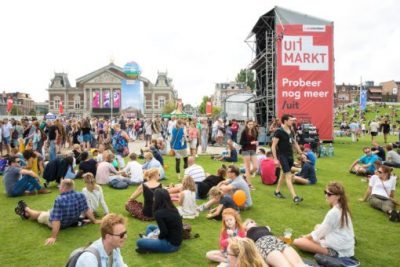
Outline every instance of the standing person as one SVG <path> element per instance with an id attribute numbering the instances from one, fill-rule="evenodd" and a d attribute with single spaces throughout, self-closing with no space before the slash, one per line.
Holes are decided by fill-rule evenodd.
<path id="1" fill-rule="evenodd" d="M 231 137 L 234 142 L 237 143 L 237 136 L 239 129 L 239 125 L 237 121 L 235 120 L 237 119 L 232 119 L 231 124 L 231 131 L 232 135 Z"/>
<path id="2" fill-rule="evenodd" d="M 2 133 L 3 137 L 2 139 L 4 144 L 6 148 L 7 154 L 10 154 L 11 142 L 11 137 L 13 128 L 11 123 L 9 122 L 7 118 L 5 118 L 4 121 L 2 129 Z"/>
<path id="3" fill-rule="evenodd" d="M 379 123 L 375 121 L 371 121 L 369 127 L 370 125 L 370 128 L 371 140 L 374 141 L 375 137 L 376 136 L 378 135 L 379 125 Z"/>
<path id="4" fill-rule="evenodd" d="M 208 144 L 209 128 L 208 124 L 207 119 L 203 119 L 201 123 L 201 148 L 202 154 L 204 154 L 206 153 Z"/>
<path id="5" fill-rule="evenodd" d="M 275 161 L 281 165 L 282 173 L 280 177 L 278 182 L 277 187 L 274 193 L 275 197 L 280 198 L 285 198 L 280 191 L 282 185 L 285 180 L 292 197 L 295 204 L 299 204 L 303 199 L 296 195 L 293 184 L 292 180 L 293 174 L 291 173 L 291 169 L 294 163 L 293 154 L 293 144 L 297 150 L 300 154 L 302 153 L 296 141 L 294 134 L 292 130 L 292 126 L 295 120 L 293 116 L 289 114 L 284 114 L 281 119 L 281 127 L 276 130 L 274 136 L 272 140 L 272 144 L 271 148 Z"/>
<path id="6" fill-rule="evenodd" d="M 188 130 L 188 134 L 190 142 L 190 155 L 192 156 L 196 156 L 197 158 L 197 144 L 199 132 L 194 122 L 191 122 Z"/>
<path id="7" fill-rule="evenodd" d="M 48 125 L 48 132 L 49 150 L 49 157 L 50 161 L 55 160 L 57 155 L 56 152 L 56 140 L 57 140 L 59 135 L 60 135 L 58 128 L 58 127 L 51 122 L 49 122 Z"/>
<path id="8" fill-rule="evenodd" d="M 242 154 L 244 162 L 245 168 L 245 176 L 250 188 L 254 190 L 255 189 L 251 182 L 251 178 L 252 174 L 256 172 L 257 168 L 257 158 L 256 154 L 258 142 L 258 133 L 254 126 L 254 120 L 248 120 L 244 129 L 241 134 L 240 140 L 240 144 L 242 147 Z"/>
<path id="9" fill-rule="evenodd" d="M 145 147 L 146 147 L 150 144 L 152 135 L 153 133 L 153 128 L 151 119 L 147 119 L 145 122 L 143 127 L 144 131 L 145 140 L 146 144 Z"/>
<path id="10" fill-rule="evenodd" d="M 125 167 L 125 162 L 123 158 L 129 154 L 129 150 L 128 146 L 129 138 L 128 134 L 123 130 L 121 129 L 119 124 L 115 124 L 113 127 L 114 131 L 114 133 L 112 137 L 112 145 L 115 152 L 116 158 L 117 159 L 119 168 L 121 169 Z"/>
<path id="11" fill-rule="evenodd" d="M 83 148 L 89 150 L 91 146 L 90 147 L 91 137 L 91 132 L 90 134 L 91 129 L 90 122 L 88 118 L 82 120 L 82 126 L 81 128 L 83 140 Z"/>
<path id="12" fill-rule="evenodd" d="M 384 142 L 387 143 L 387 137 L 390 132 L 390 125 L 387 119 L 385 119 L 383 123 L 380 126 L 382 130 L 384 137 Z"/>
<path id="13" fill-rule="evenodd" d="M 181 179 L 180 172 L 180 163 L 182 157 L 184 161 L 184 168 L 185 170 L 188 166 L 188 160 L 187 145 L 183 121 L 179 118 L 176 123 L 176 127 L 172 129 L 171 147 L 175 152 L 175 169 L 179 180 Z"/>
<path id="14" fill-rule="evenodd" d="M 324 191 L 326 200 L 331 208 L 326 215 L 322 224 L 316 225 L 315 230 L 308 234 L 293 241 L 293 244 L 301 250 L 325 255 L 333 257 L 353 257 L 355 241 L 352 221 L 347 199 L 343 185 L 337 182 L 330 182 Z"/>
<path id="15" fill-rule="evenodd" d="M 136 252 L 140 253 L 155 252 L 160 252 L 169 253 L 178 251 L 183 239 L 183 226 L 182 219 L 177 209 L 172 202 L 169 194 L 167 190 L 161 188 L 154 191 L 154 199 L 153 212 L 158 226 L 154 225 L 148 225 L 146 229 L 146 236 L 154 232 L 160 232 L 156 238 L 140 238 L 137 242 L 137 247 Z"/>
<path id="16" fill-rule="evenodd" d="M 120 249 L 124 244 L 127 238 L 127 232 L 126 228 L 127 220 L 122 216 L 117 214 L 111 213 L 104 217 L 101 222 L 100 228 L 101 234 L 101 238 L 97 240 L 90 245 L 90 248 L 97 250 L 101 262 L 99 263 L 97 259 L 96 255 L 90 252 L 85 252 L 80 255 L 76 263 L 76 267 L 87 267 L 98 266 L 105 267 L 109 266 L 116 267 L 124 267 L 128 266 L 124 262 L 120 250 Z"/>

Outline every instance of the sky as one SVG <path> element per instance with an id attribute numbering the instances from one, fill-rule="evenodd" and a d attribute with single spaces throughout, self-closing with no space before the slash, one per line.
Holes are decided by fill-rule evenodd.
<path id="1" fill-rule="evenodd" d="M 34 101 L 43 101 L 48 99 L 47 87 L 55 72 L 67 72 L 73 87 L 78 78 L 109 64 L 111 59 L 121 67 L 127 62 L 136 60 L 142 69 L 142 75 L 155 83 L 158 71 L 167 72 L 184 103 L 199 105 L 203 95 L 212 95 L 216 83 L 233 81 L 240 69 L 247 68 L 253 57 L 252 51 L 244 41 L 259 18 L 275 6 L 282 7 L 334 22 L 335 83 L 358 84 L 362 81 L 373 80 L 376 84 L 387 80 L 400 80 L 400 15 L 400 1 L 390 0 L 375 1 L 371 0 L 336 1 L 292 0 L 271 1 L 253 0 L 244 1 L 232 0 L 148 0 L 142 1 L 130 0 L 98 1 L 86 0 L 21 1 L 0 1 L 0 91 L 13 92 L 17 91 L 30 93 Z"/>

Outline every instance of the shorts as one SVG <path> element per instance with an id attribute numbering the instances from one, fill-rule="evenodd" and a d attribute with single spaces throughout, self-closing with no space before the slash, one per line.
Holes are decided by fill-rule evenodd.
<path id="1" fill-rule="evenodd" d="M 197 139 L 192 139 L 190 142 L 190 148 L 192 149 L 196 149 L 197 145 Z"/>
<path id="2" fill-rule="evenodd" d="M 174 150 L 175 152 L 175 157 L 178 159 L 188 157 L 188 154 L 187 149 L 182 149 L 178 150 Z"/>
<path id="3" fill-rule="evenodd" d="M 253 157 L 251 156 L 256 156 L 256 151 L 254 150 L 249 150 L 243 151 L 242 149 L 242 156 L 248 156 Z"/>
<path id="4" fill-rule="evenodd" d="M 371 130 L 371 136 L 377 136 L 378 134 L 378 132 L 372 132 Z"/>
<path id="5" fill-rule="evenodd" d="M 90 142 L 91 140 L 91 134 L 84 134 L 83 137 L 83 142 Z"/>
<path id="6" fill-rule="evenodd" d="M 257 248 L 264 260 L 266 260 L 269 253 L 273 251 L 282 251 L 286 248 L 288 247 L 283 241 L 274 236 L 270 235 L 266 236 L 264 236 L 258 239 L 255 243 L 255 244 Z"/>
<path id="7" fill-rule="evenodd" d="M 48 211 L 42 211 L 37 219 L 37 220 L 39 223 L 47 225 L 49 228 L 53 228 L 52 227 L 50 220 L 49 221 L 50 215 L 50 210 Z"/>
<path id="8" fill-rule="evenodd" d="M 11 139 L 9 135 L 8 137 L 3 137 L 3 144 L 7 145 L 10 144 Z"/>
<path id="9" fill-rule="evenodd" d="M 294 160 L 293 157 L 289 157 L 289 158 L 285 156 L 278 156 L 278 159 L 282 168 L 283 173 L 286 173 L 291 172 L 291 168 L 292 168 L 294 164 Z"/>

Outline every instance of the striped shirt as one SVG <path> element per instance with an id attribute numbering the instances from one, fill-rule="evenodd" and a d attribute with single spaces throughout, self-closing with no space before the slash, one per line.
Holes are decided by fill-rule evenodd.
<path id="1" fill-rule="evenodd" d="M 196 164 L 191 165 L 193 166 L 188 167 L 185 171 L 185 176 L 191 176 L 193 179 L 195 183 L 202 182 L 206 177 L 204 169 L 200 166 Z"/>

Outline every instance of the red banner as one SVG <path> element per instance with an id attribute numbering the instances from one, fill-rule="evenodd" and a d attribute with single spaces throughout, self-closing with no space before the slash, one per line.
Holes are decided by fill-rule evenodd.
<path id="1" fill-rule="evenodd" d="M 13 105 L 13 99 L 12 98 L 8 98 L 7 103 L 7 113 L 10 113 L 12 109 Z"/>
<path id="2" fill-rule="evenodd" d="M 333 29 L 332 25 L 277 25 L 276 32 L 279 37 L 277 43 L 277 79 L 276 104 L 278 118 L 285 114 L 290 114 L 297 118 L 297 123 L 310 122 L 316 126 L 321 140 L 333 140 L 333 104 L 334 82 L 333 78 L 334 70 L 333 45 Z"/>
<path id="3" fill-rule="evenodd" d="M 212 113 L 212 103 L 211 101 L 207 101 L 206 106 L 206 113 L 207 115 L 211 115 Z"/>
<path id="4" fill-rule="evenodd" d="M 61 100 L 59 103 L 59 113 L 61 116 L 64 112 L 63 104 Z"/>

